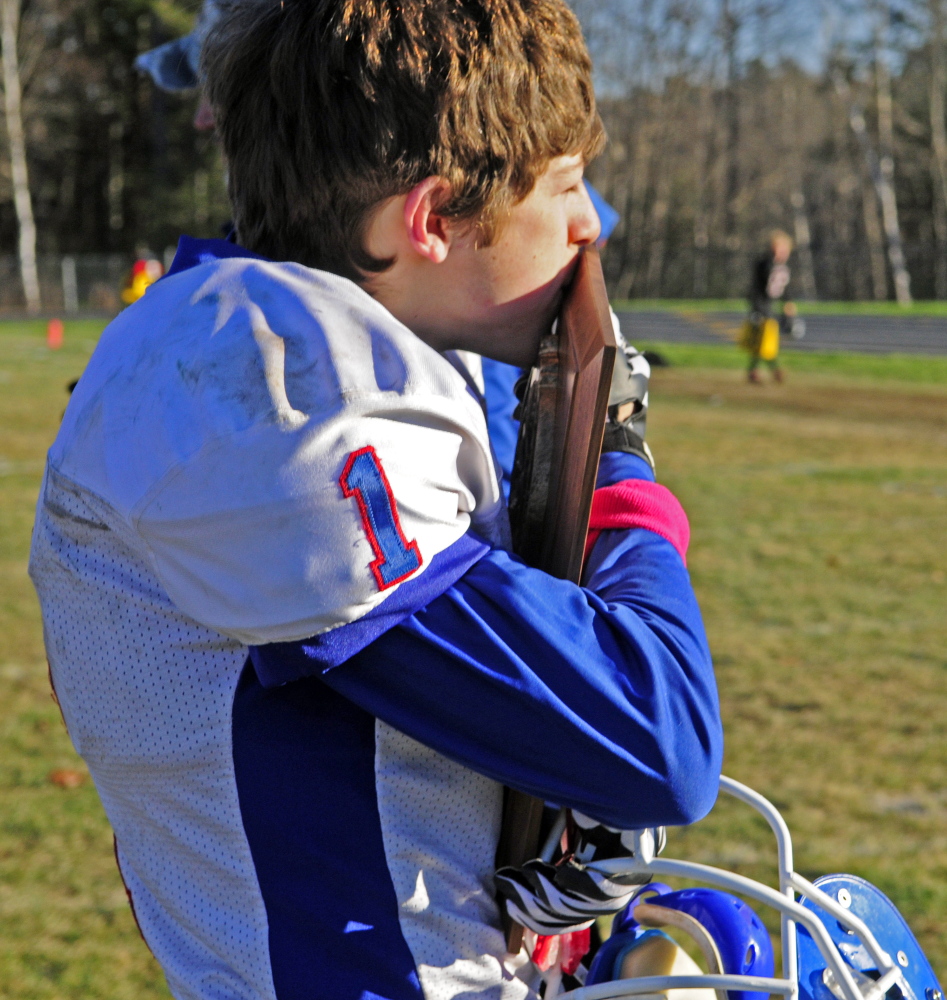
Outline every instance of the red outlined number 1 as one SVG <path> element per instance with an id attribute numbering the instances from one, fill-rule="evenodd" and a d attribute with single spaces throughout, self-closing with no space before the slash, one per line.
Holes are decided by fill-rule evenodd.
<path id="1" fill-rule="evenodd" d="M 395 499 L 380 459 L 372 446 L 367 446 L 350 453 L 339 480 L 344 497 L 355 497 L 360 513 L 363 527 L 375 557 L 369 566 L 380 590 L 385 590 L 404 580 L 422 566 L 423 560 L 416 540 L 408 542 L 403 532 Z"/>

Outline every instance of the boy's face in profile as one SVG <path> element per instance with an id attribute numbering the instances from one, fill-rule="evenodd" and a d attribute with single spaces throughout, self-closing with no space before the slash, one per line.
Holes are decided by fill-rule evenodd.
<path id="1" fill-rule="evenodd" d="M 529 195 L 513 207 L 501 223 L 496 240 L 488 247 L 478 247 L 476 228 L 436 216 L 436 209 L 428 217 L 421 239 L 404 212 L 405 199 L 393 199 L 394 204 L 379 215 L 370 235 L 374 253 L 390 252 L 396 259 L 390 270 L 371 284 L 371 293 L 417 335 L 438 350 L 461 349 L 524 367 L 534 362 L 540 338 L 549 330 L 580 248 L 597 240 L 600 222 L 583 183 L 584 160 L 579 155 L 555 157 L 540 176 Z"/>
<path id="2" fill-rule="evenodd" d="M 479 249 L 466 246 L 454 247 L 456 287 L 463 289 L 465 306 L 458 318 L 466 328 L 458 331 L 470 349 L 502 361 L 527 366 L 535 360 L 540 337 L 547 333 L 561 303 L 563 287 L 571 277 L 580 248 L 597 240 L 601 226 L 583 181 L 584 164 L 580 156 L 556 157 L 538 179 L 529 196 L 513 207 L 492 246 Z"/>

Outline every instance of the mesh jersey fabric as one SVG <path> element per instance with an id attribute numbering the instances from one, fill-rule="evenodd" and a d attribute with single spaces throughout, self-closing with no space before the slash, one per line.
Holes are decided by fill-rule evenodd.
<path id="1" fill-rule="evenodd" d="M 205 252 L 193 267 L 179 268 L 109 325 L 77 387 L 50 453 L 37 510 L 29 569 L 40 599 L 51 674 L 71 738 L 87 763 L 116 835 L 117 857 L 145 939 L 160 960 L 174 996 L 189 1000 L 275 998 L 266 913 L 245 832 L 232 755 L 232 709 L 249 642 L 288 641 L 368 619 L 401 589 L 437 572 L 438 557 L 465 539 L 469 528 L 495 543 L 506 539 L 505 516 L 480 403 L 451 363 L 423 344 L 353 283 L 303 267 Z M 418 545 L 422 563 L 412 578 L 382 591 L 370 569 L 373 556 L 358 505 L 339 488 L 346 457 L 368 444 L 382 460 L 406 538 Z M 446 572 L 450 580 L 465 568 L 456 562 Z"/>
<path id="2" fill-rule="evenodd" d="M 121 517 L 103 501 L 87 494 L 50 469 L 42 490 L 42 510 L 34 530 L 31 571 L 41 599 L 46 647 L 55 689 L 73 743 L 86 762 L 114 831 L 121 868 L 144 937 L 162 964 L 173 994 L 180 999 L 276 1000 L 268 956 L 266 915 L 244 832 L 231 759 L 231 703 L 247 649 L 181 614 L 158 583 L 145 552 Z"/>

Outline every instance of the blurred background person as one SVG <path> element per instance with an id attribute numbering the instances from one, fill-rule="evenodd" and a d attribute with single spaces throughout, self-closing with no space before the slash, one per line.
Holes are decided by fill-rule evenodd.
<path id="1" fill-rule="evenodd" d="M 776 230 L 771 233 L 768 250 L 754 263 L 749 294 L 749 316 L 744 325 L 741 342 L 749 354 L 748 381 L 760 383 L 759 366 L 761 361 L 769 365 L 774 381 L 781 382 L 784 377 L 779 358 L 781 320 L 790 323 L 798 316 L 796 306 L 788 297 L 788 287 L 791 275 L 788 262 L 793 249 L 793 241 L 785 231 Z M 775 311 L 777 302 L 782 304 L 781 317 L 777 317 Z"/>
<path id="2" fill-rule="evenodd" d="M 162 263 L 147 251 L 141 251 L 138 256 L 128 276 L 124 287 L 121 293 L 121 299 L 126 305 L 130 305 L 142 297 L 149 287 L 163 275 L 164 271 Z"/>

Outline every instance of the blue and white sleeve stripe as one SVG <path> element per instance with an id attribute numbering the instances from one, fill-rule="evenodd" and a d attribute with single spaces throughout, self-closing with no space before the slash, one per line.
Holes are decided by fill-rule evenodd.
<path id="1" fill-rule="evenodd" d="M 362 617 L 350 623 L 304 640 L 274 643 L 252 648 L 251 653 L 258 678 L 265 687 L 271 687 L 321 673 L 348 660 L 383 634 L 434 600 L 490 550 L 489 545 L 472 532 L 468 532 L 446 549 L 436 554 L 422 573 L 404 583 L 390 596 Z"/>
<path id="2" fill-rule="evenodd" d="M 541 798 L 575 807 L 599 820 L 621 828 L 692 822 L 707 812 L 715 800 L 722 753 L 722 736 L 713 670 L 699 611 L 682 559 L 669 542 L 648 530 L 604 531 L 592 554 L 585 588 L 555 579 L 496 549 L 486 553 L 441 594 L 340 665 L 299 643 L 291 656 L 306 658 L 309 674 L 321 673 L 325 682 L 343 696 L 412 737 L 472 769 Z M 290 650 L 264 646 L 251 651 L 260 678 L 276 674 Z"/>

